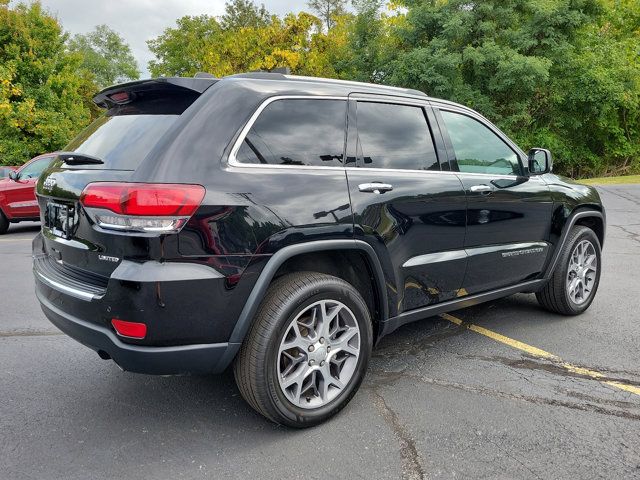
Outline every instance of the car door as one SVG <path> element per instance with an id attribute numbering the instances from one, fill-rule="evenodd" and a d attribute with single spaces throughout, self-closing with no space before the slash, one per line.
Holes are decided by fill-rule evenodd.
<path id="1" fill-rule="evenodd" d="M 7 207 L 12 218 L 35 218 L 39 217 L 39 209 L 35 194 L 35 185 L 40 175 L 51 163 L 53 157 L 48 156 L 36 159 L 28 163 L 17 172 L 17 179 L 11 189 L 6 192 L 7 198 Z"/>
<path id="2" fill-rule="evenodd" d="M 467 227 L 464 245 L 468 256 L 468 264 L 463 286 L 466 293 L 473 294 L 519 283 L 536 276 L 542 269 L 549 251 L 548 239 L 553 205 L 549 189 L 539 176 L 529 176 L 523 166 L 524 153 L 495 127 L 479 115 L 467 110 L 446 105 L 436 106 L 435 111 L 447 147 L 451 168 L 457 172 L 467 195 Z"/>
<path id="3" fill-rule="evenodd" d="M 465 194 L 460 181 L 455 174 L 441 171 L 438 156 L 445 154 L 442 138 L 437 130 L 431 109 L 426 101 L 373 95 L 351 95 L 349 104 L 348 133 L 347 174 L 354 217 L 355 238 L 365 239 L 375 249 L 386 273 L 391 316 L 456 297 L 464 276 L 467 260 L 463 248 L 465 229 Z"/>

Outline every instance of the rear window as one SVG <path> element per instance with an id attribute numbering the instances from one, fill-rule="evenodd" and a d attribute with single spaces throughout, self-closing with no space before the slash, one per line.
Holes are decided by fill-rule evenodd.
<path id="1" fill-rule="evenodd" d="M 65 150 L 86 154 L 103 160 L 104 164 L 98 165 L 82 165 L 83 168 L 122 170 L 135 170 L 141 162 L 177 120 L 182 112 L 194 101 L 197 95 L 161 95 L 146 93 L 144 99 L 110 109 L 86 128 L 68 144 Z"/>
<path id="2" fill-rule="evenodd" d="M 105 114 L 94 122 L 82 132 L 67 146 L 65 150 L 79 152 L 99 158 L 104 161 L 104 165 L 83 165 L 82 169 L 90 167 L 101 169 L 126 170 L 135 170 L 140 163 L 178 118 L 178 115 L 136 115 L 110 116 Z"/>

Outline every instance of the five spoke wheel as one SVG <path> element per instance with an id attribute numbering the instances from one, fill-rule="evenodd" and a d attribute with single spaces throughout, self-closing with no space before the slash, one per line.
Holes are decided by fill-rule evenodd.
<path id="1" fill-rule="evenodd" d="M 360 351 L 360 330 L 353 312 L 344 304 L 335 300 L 322 300 L 308 306 L 294 318 L 286 328 L 279 347 L 277 366 L 280 387 L 289 401 L 298 407 L 308 409 L 321 407 L 336 398 L 349 382 L 355 373 Z"/>

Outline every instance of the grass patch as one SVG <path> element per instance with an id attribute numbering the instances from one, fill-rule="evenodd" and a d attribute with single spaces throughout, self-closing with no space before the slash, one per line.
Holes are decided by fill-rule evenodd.
<path id="1" fill-rule="evenodd" d="M 627 184 L 640 184 L 640 175 L 630 175 L 628 176 L 608 177 L 604 177 L 578 180 L 578 182 L 583 184 L 590 185 L 604 185 Z"/>

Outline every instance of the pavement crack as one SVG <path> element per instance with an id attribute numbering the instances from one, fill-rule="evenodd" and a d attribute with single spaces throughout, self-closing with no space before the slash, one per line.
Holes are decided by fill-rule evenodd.
<path id="1" fill-rule="evenodd" d="M 416 340 L 411 342 L 402 344 L 397 343 L 381 348 L 376 349 L 373 356 L 376 358 L 391 358 L 409 355 L 418 356 L 422 354 L 437 343 L 445 339 L 463 334 L 468 331 L 467 327 L 454 325 L 448 322 L 442 324 L 444 328 L 438 328 L 437 323 L 434 327 L 434 332 Z"/>
<path id="2" fill-rule="evenodd" d="M 393 432 L 400 444 L 400 450 L 402 461 L 402 478 L 408 480 L 421 480 L 425 478 L 425 475 L 414 440 L 413 439 L 406 428 L 399 419 L 396 413 L 390 408 L 381 394 L 374 390 L 373 393 L 374 399 L 374 403 L 385 421 Z"/>
<path id="3" fill-rule="evenodd" d="M 627 195 L 624 195 L 617 191 L 612 190 L 601 186 L 597 188 L 610 194 L 611 194 L 640 206 L 640 202 L 636 197 Z"/>
<path id="4" fill-rule="evenodd" d="M 451 388 L 474 393 L 501 398 L 524 401 L 540 405 L 563 407 L 581 411 L 597 413 L 631 420 L 640 421 L 640 414 L 636 414 L 626 411 L 609 409 L 589 403 L 577 403 L 549 398 L 539 397 L 505 392 L 484 387 L 478 386 L 472 386 L 444 380 L 426 377 L 420 377 L 422 382 L 447 388 Z"/>
<path id="5" fill-rule="evenodd" d="M 636 242 L 640 242 L 640 234 L 633 232 L 621 225 L 610 225 L 617 228 L 618 228 L 624 232 L 628 237 L 630 239 Z"/>
<path id="6" fill-rule="evenodd" d="M 617 382 L 635 386 L 640 386 L 640 381 L 618 376 L 604 375 L 605 370 L 609 374 L 614 373 L 618 375 L 622 374 L 637 376 L 638 374 L 634 372 L 624 372 L 609 370 L 602 368 L 595 369 L 578 364 L 571 364 L 578 369 L 574 371 L 569 370 L 564 363 L 550 360 L 546 361 L 535 357 L 530 357 L 524 356 L 518 359 L 496 356 L 487 357 L 470 355 L 466 357 L 484 361 L 500 363 L 508 367 L 524 370 L 539 370 L 559 376 L 576 378 L 588 380 L 596 380 L 600 382 Z M 580 373 L 583 371 L 596 372 L 602 375 L 595 378 L 593 374 Z"/>

